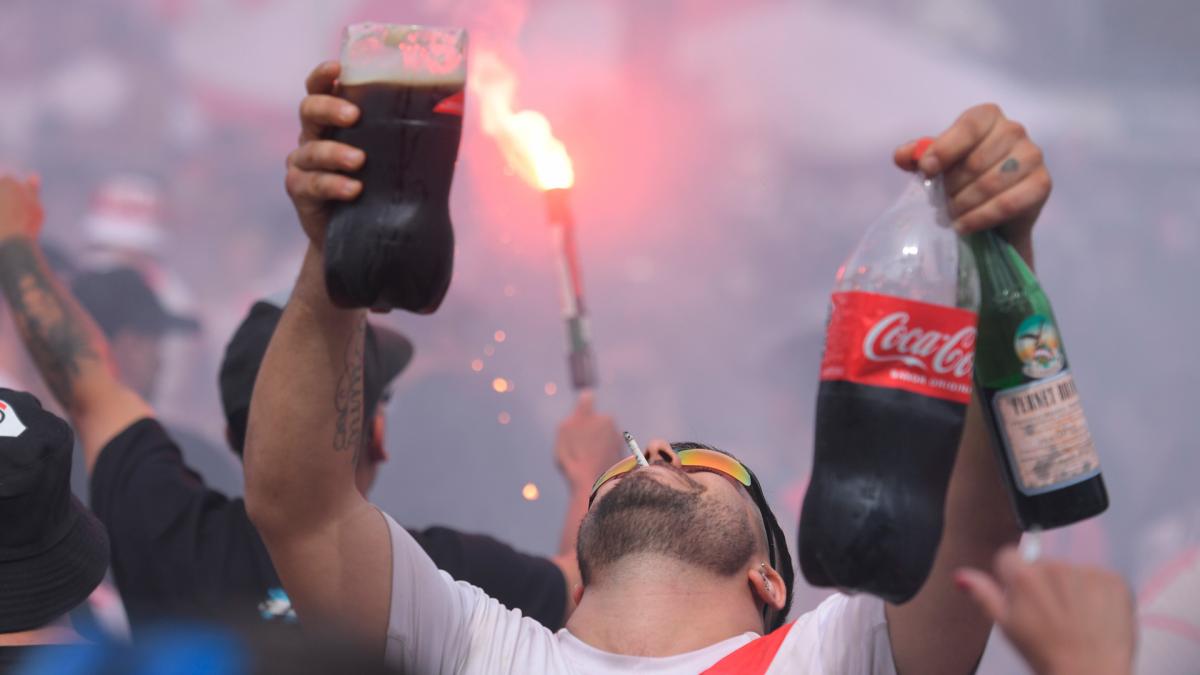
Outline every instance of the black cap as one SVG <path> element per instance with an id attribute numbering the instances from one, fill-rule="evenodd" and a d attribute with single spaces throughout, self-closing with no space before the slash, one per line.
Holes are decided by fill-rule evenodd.
<path id="1" fill-rule="evenodd" d="M 88 271 L 80 273 L 72 280 L 72 292 L 86 311 L 92 316 L 105 334 L 110 337 L 122 330 L 129 329 L 144 333 L 157 335 L 172 332 L 196 332 L 199 328 L 199 322 L 194 318 L 173 314 L 167 310 L 139 272 L 129 267 L 116 267 L 100 271 Z"/>
<path id="2" fill-rule="evenodd" d="M 39 401 L 30 394 L 0 388 L 0 634 L 18 632 L 45 626 L 85 601 L 104 577 L 109 563 L 109 542 L 103 526 L 69 491 L 74 436 L 66 421 L 43 409 Z"/>
<path id="3" fill-rule="evenodd" d="M 226 348 L 219 375 L 219 386 L 232 448 L 240 456 L 243 450 L 251 398 L 255 382 L 269 343 L 282 314 L 282 308 L 267 301 L 258 301 L 251 309 L 234 334 Z M 364 355 L 364 424 L 369 424 L 374 412 L 388 385 L 408 364 L 413 354 L 413 347 L 410 341 L 399 333 L 368 322 Z"/>

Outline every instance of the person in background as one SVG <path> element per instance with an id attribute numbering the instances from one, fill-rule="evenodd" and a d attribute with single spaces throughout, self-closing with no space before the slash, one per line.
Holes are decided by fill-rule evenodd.
<path id="1" fill-rule="evenodd" d="M 104 528 L 69 490 L 69 475 L 74 435 L 65 421 L 43 408 L 33 395 L 0 387 L 0 673 L 4 673 L 40 649 L 67 650 L 85 640 L 69 619 L 69 613 L 83 603 L 100 583 L 108 569 L 109 545 Z"/>
<path id="2" fill-rule="evenodd" d="M 95 321 L 107 340 L 111 359 L 119 379 L 157 410 L 157 391 L 165 370 L 168 338 L 173 335 L 195 335 L 201 328 L 196 318 L 172 312 L 138 269 L 118 266 L 80 271 L 71 279 L 71 291 L 83 309 Z M 222 447 L 191 426 L 193 419 L 180 421 L 178 417 L 163 421 L 175 443 L 179 445 L 185 461 L 202 475 L 210 486 L 227 493 L 240 493 L 242 478 L 239 463 Z M 90 487 L 84 465 L 82 461 L 72 477 L 73 490 L 85 499 L 89 499 Z"/>
<path id="3" fill-rule="evenodd" d="M 22 337 L 38 369 L 76 427 L 91 480 L 92 504 L 112 536 L 114 573 L 135 631 L 164 616 L 248 614 L 270 620 L 294 621 L 288 599 L 242 501 L 211 489 L 184 462 L 176 442 L 157 419 L 152 405 L 115 374 L 111 346 L 95 322 L 47 268 L 37 240 L 43 218 L 35 184 L 0 177 L 0 282 Z M 493 591 L 550 628 L 562 626 L 573 603 L 569 588 L 579 576 L 572 549 L 550 559 L 522 554 L 491 538 L 439 528 L 413 533 L 444 568 Z M 373 325 L 367 333 L 364 415 L 356 435 L 364 440 L 354 482 L 365 494 L 387 454 L 383 444 L 385 391 L 411 358 L 412 347 L 403 336 Z M 281 313 L 280 307 L 264 301 L 254 305 L 228 345 L 219 380 L 230 442 L 235 451 L 240 450 L 258 369 Z M 621 454 L 621 441 L 611 418 L 593 413 L 587 396 L 559 430 L 557 458 L 573 489 L 571 514 L 564 524 L 563 545 L 573 547 L 580 502 L 586 504 L 588 488 L 573 477 L 592 474 Z"/>
<path id="4" fill-rule="evenodd" d="M 1008 546 L 997 554 L 992 574 L 976 569 L 964 568 L 957 572 L 955 581 L 1001 629 L 1037 675 L 1131 675 L 1136 639 L 1133 598 L 1128 586 L 1118 574 L 1100 568 L 1072 565 L 1054 561 L 1026 561 L 1015 547 Z M 1195 673 L 1198 661 L 1190 661 L 1190 670 L 1167 671 L 1156 667 L 1137 671 L 1146 675 L 1166 675 L 1170 673 Z"/>

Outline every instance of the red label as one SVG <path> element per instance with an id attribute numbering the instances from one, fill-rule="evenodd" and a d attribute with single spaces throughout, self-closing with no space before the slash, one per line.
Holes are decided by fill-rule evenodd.
<path id="1" fill-rule="evenodd" d="M 976 333 L 976 313 L 967 310 L 860 291 L 834 293 L 820 375 L 821 381 L 842 380 L 867 385 L 902 389 L 922 395 L 968 404 L 972 390 L 972 372 Z"/>
<path id="2" fill-rule="evenodd" d="M 463 116 L 465 103 L 465 93 L 461 91 L 442 100 L 434 107 L 433 112 L 436 113 L 459 116 Z"/>

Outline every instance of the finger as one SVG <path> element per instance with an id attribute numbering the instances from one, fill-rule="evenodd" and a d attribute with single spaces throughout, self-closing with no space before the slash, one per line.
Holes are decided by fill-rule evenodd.
<path id="1" fill-rule="evenodd" d="M 579 394 L 576 407 L 576 414 L 585 416 L 589 416 L 593 414 L 594 406 L 594 392 L 590 389 L 585 389 Z"/>
<path id="2" fill-rule="evenodd" d="M 1028 139 L 1024 126 L 1012 120 L 1003 120 L 996 123 L 987 137 L 978 143 L 963 159 L 953 166 L 945 166 L 944 181 L 946 193 L 952 196 L 990 170 L 1002 164 L 1020 146 L 1024 144 L 1034 145 Z"/>
<path id="3" fill-rule="evenodd" d="M 33 172 L 27 177 L 26 182 L 27 186 L 32 192 L 35 197 L 39 196 L 41 184 L 42 182 L 40 174 Z"/>
<path id="4" fill-rule="evenodd" d="M 303 171 L 293 166 L 289 168 L 285 181 L 288 193 L 296 201 L 327 201 L 331 200 L 348 201 L 356 198 L 362 189 L 362 182 L 337 173 Z"/>
<path id="5" fill-rule="evenodd" d="M 649 458 L 653 458 L 660 457 L 660 453 L 670 453 L 671 451 L 670 443 L 663 439 L 652 439 L 647 446 L 643 449 L 643 453 Z"/>
<path id="6" fill-rule="evenodd" d="M 308 94 L 322 94 L 332 92 L 337 79 L 340 75 L 341 67 L 339 61 L 324 61 L 311 71 L 306 80 L 306 90 Z"/>
<path id="7" fill-rule="evenodd" d="M 359 169 L 365 161 L 365 155 L 361 149 L 339 142 L 327 140 L 315 140 L 306 142 L 290 154 L 287 163 L 305 171 L 351 171 Z"/>
<path id="8" fill-rule="evenodd" d="M 320 94 L 306 96 L 302 101 L 299 110 L 301 125 L 300 142 L 319 138 L 326 127 L 350 127 L 358 120 L 359 110 L 354 104 L 335 96 Z"/>
<path id="9" fill-rule="evenodd" d="M 969 212 L 1022 181 L 1042 166 L 1043 159 L 1041 150 L 1031 142 L 1020 143 L 1007 157 L 1002 156 L 994 165 L 952 195 L 948 201 L 949 214 L 953 217 Z"/>
<path id="10" fill-rule="evenodd" d="M 996 554 L 993 564 L 993 571 L 997 580 L 1006 587 L 1011 586 L 1015 581 L 1018 574 L 1029 565 L 1021 556 L 1016 546 L 1005 546 Z"/>
<path id="11" fill-rule="evenodd" d="M 945 131 L 935 139 L 934 143 L 918 162 L 920 170 L 927 176 L 937 175 L 947 168 L 956 164 L 969 154 L 972 149 L 989 134 L 992 128 L 1003 116 L 999 108 L 993 104 L 985 104 L 968 109 Z"/>
<path id="12" fill-rule="evenodd" d="M 1022 181 L 970 211 L 954 219 L 954 228 L 961 233 L 976 232 L 1001 225 L 1019 216 L 1023 217 L 1036 216 L 1048 197 L 1052 186 L 1048 171 L 1043 166 L 1035 170 Z"/>
<path id="13" fill-rule="evenodd" d="M 1003 590 L 997 581 L 983 571 L 967 568 L 962 568 L 955 573 L 955 583 L 970 596 L 986 615 L 993 621 L 997 623 L 1003 623 L 1007 617 L 1008 611 L 1008 602 Z"/>
<path id="14" fill-rule="evenodd" d="M 915 150 L 919 141 L 916 138 L 903 144 L 895 149 L 893 160 L 897 167 L 905 171 L 915 171 L 917 168 L 917 159 L 919 159 L 916 155 Z"/>

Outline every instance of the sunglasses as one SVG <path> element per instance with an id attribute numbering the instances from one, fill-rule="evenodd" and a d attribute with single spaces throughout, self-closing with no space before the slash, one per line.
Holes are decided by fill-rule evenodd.
<path id="1" fill-rule="evenodd" d="M 748 489 L 752 487 L 752 479 L 749 470 L 737 460 L 726 454 L 712 450 L 698 448 L 681 450 L 675 453 L 683 468 L 693 468 L 713 471 L 727 476 L 740 483 Z M 589 506 L 602 486 L 609 481 L 632 471 L 638 466 L 637 457 L 630 456 L 617 463 L 599 477 L 594 484 L 589 499 Z"/>

